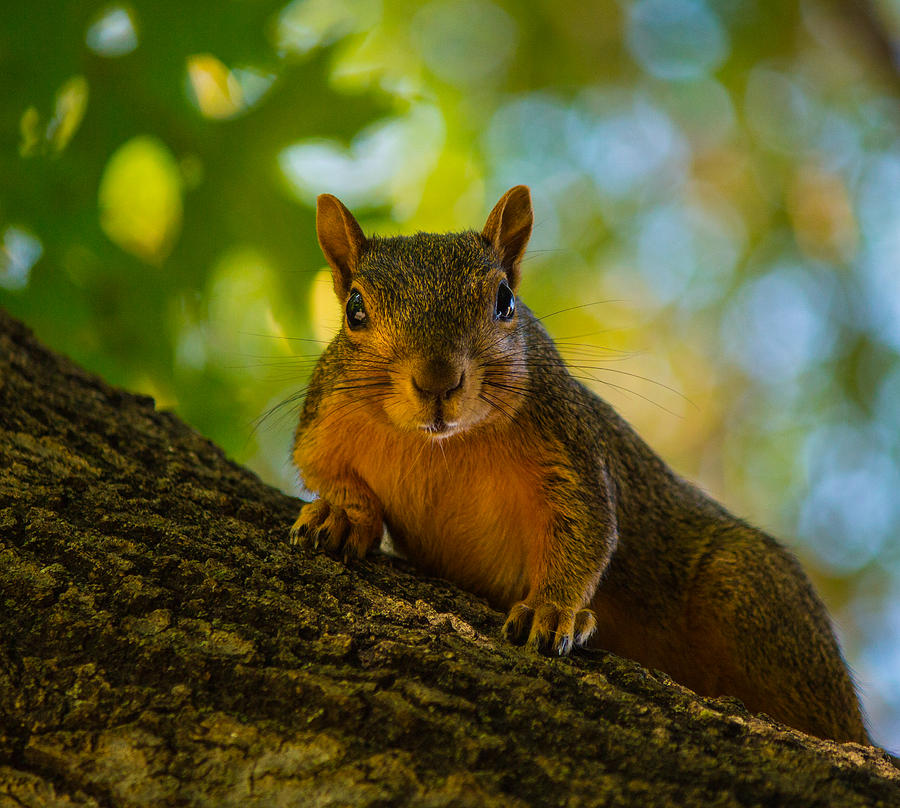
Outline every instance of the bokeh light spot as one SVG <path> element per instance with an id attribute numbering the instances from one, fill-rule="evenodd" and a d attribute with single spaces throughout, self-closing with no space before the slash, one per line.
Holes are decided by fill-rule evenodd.
<path id="1" fill-rule="evenodd" d="M 455 85 L 464 86 L 483 81 L 501 72 L 515 50 L 517 35 L 516 24 L 505 10 L 485 0 L 438 0 L 423 7 L 414 17 L 412 23 L 413 40 L 423 60 L 430 70 L 442 80 Z"/>
<path id="2" fill-rule="evenodd" d="M 716 80 L 708 77 L 701 77 L 693 80 L 660 85 L 654 96 L 657 102 L 674 121 L 694 145 L 702 149 L 710 148 L 729 138 L 735 130 L 736 118 L 731 96 L 726 88 Z"/>
<path id="3" fill-rule="evenodd" d="M 741 252 L 743 244 L 743 234 L 736 216 L 720 216 L 698 206 L 679 201 L 658 205 L 639 219 L 637 241 L 637 265 L 651 292 L 660 303 L 669 304 L 680 300 L 687 308 L 702 308 L 722 295 Z"/>
<path id="4" fill-rule="evenodd" d="M 233 68 L 232 73 L 240 88 L 242 109 L 245 110 L 260 101 L 266 94 L 275 82 L 275 74 L 250 66 Z"/>
<path id="5" fill-rule="evenodd" d="M 15 226 L 8 226 L 3 233 L 2 244 L 0 248 L 0 286 L 12 290 L 25 288 L 28 284 L 32 267 L 39 260 L 43 253 L 43 247 L 40 241 L 33 235 L 21 227 Z"/>
<path id="6" fill-rule="evenodd" d="M 138 47 L 138 35 L 132 10 L 122 5 L 115 5 L 102 10 L 94 19 L 86 31 L 85 40 L 89 48 L 99 55 L 110 58 L 120 57 L 132 52 Z"/>
<path id="7" fill-rule="evenodd" d="M 381 203 L 390 199 L 397 205 L 418 203 L 424 178 L 437 159 L 444 140 L 443 118 L 437 108 L 421 105 L 412 108 L 406 116 L 381 121 L 362 131 L 353 141 L 349 150 L 337 143 L 323 139 L 299 142 L 282 151 L 279 156 L 279 165 L 292 190 L 309 204 L 313 204 L 317 194 L 327 190 L 337 195 L 350 207 Z"/>
<path id="8" fill-rule="evenodd" d="M 900 245 L 900 154 L 888 153 L 877 156 L 870 160 L 861 183 L 858 207 L 864 247 L 859 258 L 862 286 L 858 316 L 860 323 L 875 339 L 900 351 Z"/>
<path id="9" fill-rule="evenodd" d="M 659 190 L 679 183 L 685 172 L 688 150 L 680 133 L 666 113 L 645 98 L 631 94 L 594 92 L 587 95 L 571 115 L 567 134 L 570 147 L 582 170 L 592 177 L 600 192 L 613 198 L 633 196 L 652 186 Z"/>
<path id="10" fill-rule="evenodd" d="M 367 30 L 375 26 L 382 17 L 382 5 L 380 0 L 294 0 L 282 9 L 276 20 L 274 38 L 277 51 L 304 54 L 317 47 L 323 47 L 354 31 Z"/>
<path id="11" fill-rule="evenodd" d="M 330 341 L 341 327 L 343 314 L 334 292 L 332 274 L 329 268 L 325 268 L 317 272 L 310 287 L 309 294 L 311 324 L 315 338 L 324 341 Z"/>
<path id="12" fill-rule="evenodd" d="M 199 326 L 194 325 L 184 327 L 177 333 L 175 343 L 175 363 L 177 367 L 195 370 L 203 370 L 208 360 L 208 337 L 205 330 Z"/>
<path id="13" fill-rule="evenodd" d="M 886 239 L 893 240 L 900 231 L 900 151 L 900 147 L 892 151 L 872 155 L 868 161 L 860 184 L 858 198 L 859 217 L 864 234 L 870 243 Z"/>
<path id="14" fill-rule="evenodd" d="M 84 76 L 77 75 L 70 78 L 61 86 L 56 96 L 54 113 L 47 127 L 46 138 L 51 150 L 58 153 L 64 150 L 82 122 L 88 104 L 88 83 Z"/>
<path id="15" fill-rule="evenodd" d="M 764 384 L 777 385 L 794 379 L 831 354 L 836 336 L 829 318 L 832 292 L 825 276 L 813 277 L 799 265 L 779 264 L 767 274 L 747 283 L 722 318 L 722 336 L 730 357 L 749 374 Z"/>
<path id="16" fill-rule="evenodd" d="M 726 59 L 729 49 L 728 35 L 715 13 L 701 0 L 640 0 L 630 6 L 627 25 L 626 42 L 634 58 L 649 74 L 662 79 L 690 79 L 710 73 L 719 67 Z"/>
<path id="17" fill-rule="evenodd" d="M 847 188 L 839 175 L 824 171 L 814 166 L 804 166 L 795 175 L 788 189 L 787 208 L 798 244 L 805 253 L 814 258 L 825 260 L 846 261 L 853 257 L 857 244 L 857 227 Z"/>
<path id="18" fill-rule="evenodd" d="M 840 424 L 823 427 L 812 434 L 807 444 L 806 453 L 810 490 L 802 505 L 799 526 L 800 532 L 835 572 L 845 574 L 862 568 L 879 554 L 885 542 L 893 537 L 893 527 L 900 518 L 900 503 L 895 494 L 900 488 L 900 472 L 890 456 L 883 451 L 884 440 L 878 429 Z"/>
<path id="19" fill-rule="evenodd" d="M 20 141 L 19 152 L 21 157 L 28 157 L 38 153 L 40 147 L 43 141 L 43 134 L 40 130 L 40 114 L 35 106 L 29 106 L 22 115 L 20 121 Z"/>
<path id="20" fill-rule="evenodd" d="M 206 117 L 216 119 L 226 119 L 232 117 L 241 110 L 243 103 L 243 93 L 239 81 L 221 61 L 211 54 L 197 54 L 188 58 L 187 65 L 189 84 L 192 91 L 191 96 L 200 112 Z"/>
<path id="21" fill-rule="evenodd" d="M 220 256 L 210 276 L 209 289 L 208 331 L 216 359 L 223 364 L 220 370 L 235 378 L 245 378 L 253 369 L 261 373 L 265 370 L 263 366 L 248 366 L 247 361 L 260 356 L 260 339 L 272 335 L 272 302 L 278 299 L 278 284 L 273 266 L 263 252 L 251 245 L 240 245 L 229 249 Z M 281 340 L 266 341 L 266 352 L 280 346 Z"/>
<path id="22" fill-rule="evenodd" d="M 180 230 L 182 217 L 181 180 L 177 163 L 165 145 L 157 139 L 149 136 L 138 136 L 122 145 L 109 159 L 100 183 L 99 202 L 101 226 L 109 238 L 123 249 L 150 263 L 160 264 L 169 253 Z"/>
<path id="23" fill-rule="evenodd" d="M 745 111 L 749 127 L 763 144 L 773 150 L 792 153 L 802 151 L 810 145 L 818 122 L 819 109 L 801 83 L 789 76 L 765 66 L 758 66 L 752 70 L 748 79 L 745 96 Z"/>
<path id="24" fill-rule="evenodd" d="M 498 108 L 491 119 L 484 137 L 488 158 L 498 182 L 506 187 L 519 182 L 536 185 L 557 174 L 571 171 L 574 166 L 566 141 L 569 107 L 561 100 L 545 93 L 532 93 L 509 101 Z M 540 121 L 540 126 L 535 126 L 535 121 Z"/>

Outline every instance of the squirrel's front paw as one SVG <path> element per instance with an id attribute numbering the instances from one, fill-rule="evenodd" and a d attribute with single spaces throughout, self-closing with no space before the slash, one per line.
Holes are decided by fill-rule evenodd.
<path id="1" fill-rule="evenodd" d="M 381 536 L 381 525 L 369 520 L 352 520 L 345 509 L 335 506 L 321 498 L 303 506 L 297 519 L 290 530 L 290 543 L 321 549 L 331 554 L 342 556 L 346 563 L 352 556 L 361 560 Z"/>
<path id="2" fill-rule="evenodd" d="M 550 602 L 534 603 L 523 601 L 513 606 L 502 628 L 502 632 L 505 638 L 516 644 L 524 644 L 531 650 L 547 654 L 566 655 L 571 651 L 573 646 L 583 646 L 596 629 L 596 619 L 594 613 L 588 609 L 577 610 L 563 607 Z"/>

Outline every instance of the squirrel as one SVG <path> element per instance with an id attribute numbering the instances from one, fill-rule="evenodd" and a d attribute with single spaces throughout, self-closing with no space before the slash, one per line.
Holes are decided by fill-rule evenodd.
<path id="1" fill-rule="evenodd" d="M 501 632 L 508 640 L 546 654 L 565 655 L 578 645 L 602 648 L 664 672 L 702 696 L 736 696 L 751 712 L 763 712 L 794 728 L 824 738 L 870 744 L 853 685 L 825 609 L 795 558 L 771 537 L 744 522 L 674 472 L 605 401 L 573 378 L 543 325 L 516 295 L 534 216 L 528 187 L 511 188 L 493 208 L 481 232 L 366 238 L 354 216 L 336 197 L 325 193 L 317 198 L 316 229 L 344 313 L 342 327 L 314 366 L 291 453 L 304 485 L 319 497 L 304 505 L 290 531 L 290 543 L 316 547 L 345 558 L 361 558 L 380 541 L 385 523 L 396 546 L 418 569 L 453 582 L 508 613 Z"/>

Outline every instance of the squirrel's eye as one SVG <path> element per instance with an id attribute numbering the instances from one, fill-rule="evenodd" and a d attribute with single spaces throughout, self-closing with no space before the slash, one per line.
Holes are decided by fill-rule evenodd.
<path id="1" fill-rule="evenodd" d="M 502 320 L 511 320 L 515 312 L 515 298 L 512 291 L 506 281 L 502 280 L 498 288 L 495 311 L 495 318 Z"/>
<path id="2" fill-rule="evenodd" d="M 346 311 L 348 326 L 352 329 L 358 329 L 364 326 L 367 321 L 367 315 L 361 293 L 357 290 L 353 288 L 346 305 Z"/>

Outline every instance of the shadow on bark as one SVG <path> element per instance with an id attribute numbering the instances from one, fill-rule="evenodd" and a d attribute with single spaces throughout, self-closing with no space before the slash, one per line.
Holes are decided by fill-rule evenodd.
<path id="1" fill-rule="evenodd" d="M 0 806 L 255 806 L 766 805 L 899 805 L 900 775 L 879 750 L 820 741 L 749 714 L 736 701 L 703 699 L 632 662 L 599 652 L 556 661 L 533 657 L 498 640 L 502 616 L 449 584 L 421 577 L 401 562 L 382 556 L 352 567 L 289 547 L 284 540 L 298 503 L 267 486 L 169 413 L 155 410 L 152 400 L 115 389 L 40 345 L 23 325 L 0 313 Z"/>

